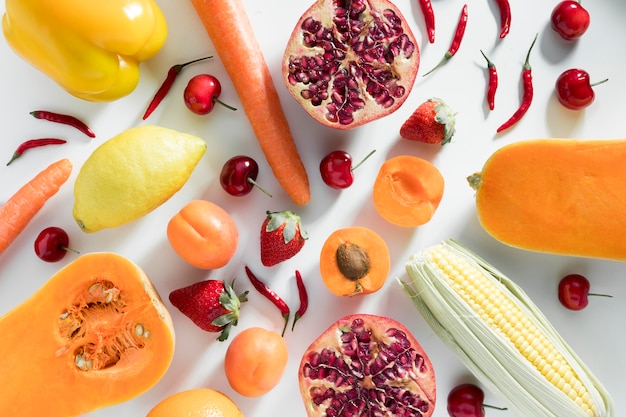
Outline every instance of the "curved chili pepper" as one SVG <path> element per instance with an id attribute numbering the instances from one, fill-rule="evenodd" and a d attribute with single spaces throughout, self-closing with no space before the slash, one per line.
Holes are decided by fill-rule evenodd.
<path id="1" fill-rule="evenodd" d="M 297 321 L 304 315 L 307 310 L 308 306 L 308 295 L 306 287 L 304 283 L 300 272 L 297 269 L 295 272 L 296 284 L 298 289 L 298 293 L 300 301 L 300 305 L 294 316 L 294 320 L 293 321 L 291 330 L 293 330 Z"/>
<path id="2" fill-rule="evenodd" d="M 435 39 L 435 18 L 433 8 L 430 0 L 419 0 L 419 4 L 425 20 L 425 24 L 428 37 L 430 44 L 434 43 Z"/>
<path id="3" fill-rule="evenodd" d="M 533 88 L 532 69 L 529 63 L 529 59 L 530 53 L 537 39 L 537 34 L 535 37 L 528 51 L 522 72 L 523 96 L 520 106 L 512 116 L 496 130 L 500 132 L 512 126 L 520 120 L 524 115 L 526 113 L 532 102 L 534 90 Z"/>
<path id="4" fill-rule="evenodd" d="M 464 4 L 459 18 L 453 39 L 450 46 L 444 56 L 441 60 L 436 66 L 422 76 L 426 76 L 445 64 L 448 60 L 456 54 L 459 48 L 464 35 L 467 23 L 468 17 L 468 11 L 467 4 Z"/>
<path id="5" fill-rule="evenodd" d="M 499 37 L 502 39 L 509 33 L 511 20 L 511 14 L 510 5 L 508 0 L 495 0 L 500 10 L 500 32 Z"/>
<path id="6" fill-rule="evenodd" d="M 245 270 L 248 277 L 250 281 L 257 291 L 274 304 L 279 310 L 281 314 L 285 321 L 285 323 L 281 334 L 284 335 L 290 316 L 290 310 L 288 306 L 282 298 L 272 289 L 266 284 L 258 278 L 255 275 L 249 268 L 248 266 L 245 266 Z"/>
<path id="7" fill-rule="evenodd" d="M 7 166 L 22 155 L 26 150 L 38 147 L 50 145 L 55 145 L 62 144 L 66 143 L 66 140 L 54 138 L 42 138 L 38 139 L 34 139 L 28 140 L 19 145 L 17 149 L 13 153 L 12 157 L 6 165 Z"/>
<path id="8" fill-rule="evenodd" d="M 88 136 L 92 138 L 96 137 L 95 133 L 83 122 L 77 118 L 73 116 L 44 110 L 36 110 L 29 113 L 35 118 L 63 124 L 69 125 L 77 129 Z"/>
<path id="9" fill-rule="evenodd" d="M 176 64 L 169 68 L 167 75 L 148 106 L 143 116 L 143 120 L 146 120 L 157 107 L 167 94 L 178 76 L 184 68 L 191 64 L 212 58 L 212 56 L 208 56 L 180 64 Z"/>
<path id="10" fill-rule="evenodd" d="M 498 76 L 497 69 L 494 63 L 486 56 L 482 50 L 479 50 L 487 62 L 487 67 L 489 71 L 489 75 L 488 86 L 486 96 L 488 105 L 490 110 L 494 110 L 495 106 L 495 95 L 498 85 Z"/>

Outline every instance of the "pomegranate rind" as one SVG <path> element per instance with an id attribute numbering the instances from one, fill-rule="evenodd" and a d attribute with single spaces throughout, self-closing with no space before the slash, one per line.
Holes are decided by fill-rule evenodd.
<path id="1" fill-rule="evenodd" d="M 283 56 L 282 67 L 283 80 L 289 92 L 313 118 L 324 125 L 343 130 L 351 129 L 393 113 L 403 104 L 412 89 L 417 75 L 420 59 L 419 45 L 400 9 L 388 0 L 357 0 L 350 2 L 334 0 L 318 0 L 302 15 L 292 32 Z M 344 4 L 349 4 L 349 9 L 344 8 Z"/>
<path id="2" fill-rule="evenodd" d="M 435 373 L 431 361 L 417 340 L 404 325 L 388 317 L 365 314 L 352 314 L 337 320 L 307 348 L 301 360 L 298 372 L 300 391 L 308 417 L 377 415 L 390 416 L 430 417 L 434 412 L 436 399 Z"/>

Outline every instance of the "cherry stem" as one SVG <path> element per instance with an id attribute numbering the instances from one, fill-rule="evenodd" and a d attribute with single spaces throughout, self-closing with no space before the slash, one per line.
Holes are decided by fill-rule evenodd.
<path id="1" fill-rule="evenodd" d="M 605 79 L 591 84 L 590 83 L 591 87 L 592 87 L 602 84 L 608 81 L 608 78 Z"/>
<path id="2" fill-rule="evenodd" d="M 265 194 L 271 198 L 272 197 L 273 197 L 271 193 L 270 193 L 258 184 L 255 180 L 251 178 L 247 178 L 247 181 L 252 184 L 260 190 Z"/>
<path id="3" fill-rule="evenodd" d="M 484 407 L 492 409 L 500 410 L 504 411 L 509 409 L 505 407 L 499 407 L 487 404 L 483 404 L 483 408 Z"/>
<path id="4" fill-rule="evenodd" d="M 588 296 L 599 296 L 604 297 L 613 298 L 613 296 L 608 294 L 592 293 L 588 293 Z"/>
<path id="5" fill-rule="evenodd" d="M 77 254 L 80 254 L 80 252 L 71 248 L 65 246 L 61 246 L 61 249 Z"/>
<path id="6" fill-rule="evenodd" d="M 235 111 L 238 109 L 234 107 L 227 104 L 216 98 L 214 98 L 213 101 L 216 102 L 229 109 Z"/>
<path id="7" fill-rule="evenodd" d="M 350 171 L 353 171 L 363 164 L 368 158 L 376 152 L 376 150 L 375 149 L 370 152 L 357 164 L 352 167 Z"/>

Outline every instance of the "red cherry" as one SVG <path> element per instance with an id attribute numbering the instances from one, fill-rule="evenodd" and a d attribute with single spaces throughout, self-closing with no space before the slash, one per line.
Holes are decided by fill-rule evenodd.
<path id="1" fill-rule="evenodd" d="M 581 310 L 588 305 L 588 295 L 590 288 L 590 283 L 586 277 L 578 274 L 571 274 L 562 278 L 558 287 L 558 298 L 562 305 L 571 310 Z"/>
<path id="2" fill-rule="evenodd" d="M 567 108 L 574 110 L 580 110 L 590 105 L 595 100 L 594 86 L 608 81 L 608 79 L 592 84 L 588 73 L 581 69 L 573 68 L 565 71 L 557 78 L 556 85 L 556 91 L 559 102 Z"/>
<path id="3" fill-rule="evenodd" d="M 372 151 L 360 162 L 355 166 L 352 165 L 352 158 L 350 154 L 341 150 L 336 150 L 326 155 L 320 163 L 320 170 L 321 176 L 325 184 L 332 188 L 343 189 L 350 187 L 354 180 L 353 171 L 357 168 L 376 151 Z"/>
<path id="4" fill-rule="evenodd" d="M 37 256 L 44 261 L 49 262 L 57 262 L 64 258 L 68 250 L 75 252 L 69 248 L 69 236 L 64 230 L 58 227 L 48 227 L 41 231 L 35 240 L 34 245 L 34 249 Z"/>
<path id="5" fill-rule="evenodd" d="M 257 162 L 249 156 L 239 155 L 231 158 L 224 163 L 220 175 L 220 183 L 223 189 L 229 194 L 235 196 L 243 196 L 249 194 L 255 186 L 271 197 L 269 193 L 258 185 L 256 181 L 259 172 L 259 168 Z"/>
<path id="6" fill-rule="evenodd" d="M 232 110 L 236 109 L 218 100 L 222 90 L 221 84 L 215 76 L 208 74 L 199 74 L 190 79 L 184 91 L 184 101 L 187 107 L 194 113 L 200 115 L 206 115 L 212 111 L 216 102 L 219 103 Z"/>
<path id="7" fill-rule="evenodd" d="M 590 293 L 590 283 L 587 278 L 579 274 L 569 274 L 561 279 L 558 286 L 558 298 L 562 305 L 568 309 L 577 311 L 585 308 L 588 304 L 588 296 L 599 296 L 612 297 L 612 296 L 605 294 Z"/>
<path id="8" fill-rule="evenodd" d="M 590 16 L 587 10 L 581 5 L 579 1 L 569 0 L 564 0 L 556 5 L 551 15 L 551 26 L 563 39 L 570 40 L 575 40 L 582 36 L 588 28 L 590 23 Z"/>
<path id="9" fill-rule="evenodd" d="M 454 387 L 449 393 L 447 400 L 447 408 L 448 414 L 452 417 L 485 417 L 485 411 L 483 406 L 484 396 L 483 390 L 474 384 L 466 383 Z"/>
<path id="10" fill-rule="evenodd" d="M 464 383 L 453 388 L 449 393 L 447 400 L 447 410 L 450 417 L 485 417 L 485 407 L 500 410 L 506 410 L 508 409 L 482 403 L 484 400 L 484 392 L 481 388 L 474 384 L 468 383 Z"/>
<path id="11" fill-rule="evenodd" d="M 352 184 L 354 179 L 352 171 L 352 158 L 350 154 L 344 151 L 338 150 L 325 155 L 320 164 L 320 172 L 324 183 L 333 188 L 340 189 L 348 188 Z"/>

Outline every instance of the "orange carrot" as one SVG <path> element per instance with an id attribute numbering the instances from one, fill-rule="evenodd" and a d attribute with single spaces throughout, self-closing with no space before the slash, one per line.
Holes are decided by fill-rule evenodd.
<path id="1" fill-rule="evenodd" d="M 52 164 L 43 170 L 18 190 L 5 204 L 0 207 L 0 255 L 10 245 L 25 228 L 30 221 L 39 211 L 43 207 L 47 200 L 55 194 L 70 176 L 72 169 L 72 163 L 67 159 L 62 159 Z"/>
<path id="2" fill-rule="evenodd" d="M 191 0 L 233 84 L 263 152 L 277 180 L 297 205 L 306 205 L 310 198 L 309 182 L 306 171 L 296 147 L 277 92 L 265 60 L 244 7 L 242 0 Z"/>

